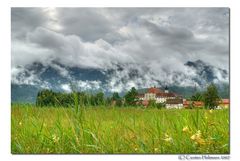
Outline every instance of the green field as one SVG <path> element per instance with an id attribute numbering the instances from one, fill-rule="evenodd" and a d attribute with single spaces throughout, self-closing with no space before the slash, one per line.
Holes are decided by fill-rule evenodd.
<path id="1" fill-rule="evenodd" d="M 64 153 L 68 154 L 97 153 L 141 153 L 174 154 L 186 153 L 197 154 L 207 153 L 224 154 L 229 154 L 229 110 L 187 110 L 145 109 L 141 108 L 127 107 L 122 108 L 106 107 L 87 107 L 83 108 L 77 113 L 72 108 L 56 108 L 52 107 L 44 108 L 35 107 L 30 105 L 16 105 L 12 105 L 11 120 L 11 150 L 13 154 L 31 153 L 35 154 L 44 153 Z"/>

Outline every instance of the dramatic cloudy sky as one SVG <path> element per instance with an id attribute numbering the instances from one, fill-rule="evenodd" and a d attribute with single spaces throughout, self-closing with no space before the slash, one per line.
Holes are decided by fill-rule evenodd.
<path id="1" fill-rule="evenodd" d="M 47 66 L 51 66 L 57 70 L 62 76 L 69 77 L 69 71 L 64 67 L 75 67 L 87 69 L 95 69 L 106 71 L 110 69 L 115 70 L 108 82 L 109 88 L 118 91 L 132 86 L 143 87 L 156 85 L 159 81 L 167 83 L 178 83 L 181 85 L 194 85 L 192 77 L 197 75 L 194 71 L 184 65 L 188 61 L 192 61 L 201 60 L 211 66 L 228 71 L 229 67 L 229 10 L 225 8 L 129 8 L 17 8 L 12 8 L 11 14 L 12 46 L 12 83 L 29 84 L 39 81 L 37 73 L 32 73 L 23 79 L 16 78 L 24 70 L 26 66 L 35 62 L 39 62 Z M 93 86 L 99 87 L 102 83 L 98 81 L 79 81 L 80 85 L 91 88 Z M 129 70 L 137 70 L 140 77 L 129 78 Z M 224 78 L 216 71 L 216 81 L 228 81 L 228 78 Z M 62 89 L 69 90 L 68 84 L 63 84 Z M 123 78 L 128 79 L 126 83 L 120 82 Z M 120 65 L 123 70 L 117 71 Z M 51 63 L 57 62 L 63 66 Z M 171 73 L 179 73 L 177 76 Z"/>

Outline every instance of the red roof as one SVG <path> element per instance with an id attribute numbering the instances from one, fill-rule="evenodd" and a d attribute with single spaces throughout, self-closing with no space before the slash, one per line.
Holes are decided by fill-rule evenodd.
<path id="1" fill-rule="evenodd" d="M 190 103 L 190 101 L 183 101 L 183 105 L 186 106 L 188 106 Z"/>
<path id="2" fill-rule="evenodd" d="M 190 105 L 192 102 L 192 105 L 196 107 L 200 107 L 204 106 L 204 102 L 200 101 L 183 101 L 183 105 L 186 107 Z"/>
<path id="3" fill-rule="evenodd" d="M 159 89 L 154 87 L 152 87 L 148 89 L 147 93 L 155 93 L 155 94 L 163 92 Z"/>
<path id="4" fill-rule="evenodd" d="M 220 102 L 220 104 L 229 104 L 230 102 L 230 100 L 228 99 L 222 99 Z"/>
<path id="5" fill-rule="evenodd" d="M 201 101 L 194 101 L 193 104 L 195 106 L 204 106 L 204 103 Z"/>

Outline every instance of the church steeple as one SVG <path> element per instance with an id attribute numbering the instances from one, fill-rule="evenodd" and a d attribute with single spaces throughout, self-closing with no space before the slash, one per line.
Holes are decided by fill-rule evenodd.
<path id="1" fill-rule="evenodd" d="M 165 93 L 169 93 L 168 87 L 166 85 L 164 91 Z"/>

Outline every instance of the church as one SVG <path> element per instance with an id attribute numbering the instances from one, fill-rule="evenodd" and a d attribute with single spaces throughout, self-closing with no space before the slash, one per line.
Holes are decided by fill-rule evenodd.
<path id="1" fill-rule="evenodd" d="M 169 90 L 167 86 L 162 91 L 161 89 L 154 87 L 150 87 L 152 88 L 147 89 L 146 93 L 144 93 L 138 94 L 138 100 L 139 98 L 140 102 L 141 100 L 143 105 L 147 106 L 149 102 L 149 100 L 155 100 L 157 104 L 158 103 L 164 103 L 166 104 L 166 108 L 182 108 L 183 106 L 183 101 L 182 96 L 180 96 L 172 92 L 169 92 Z"/>

